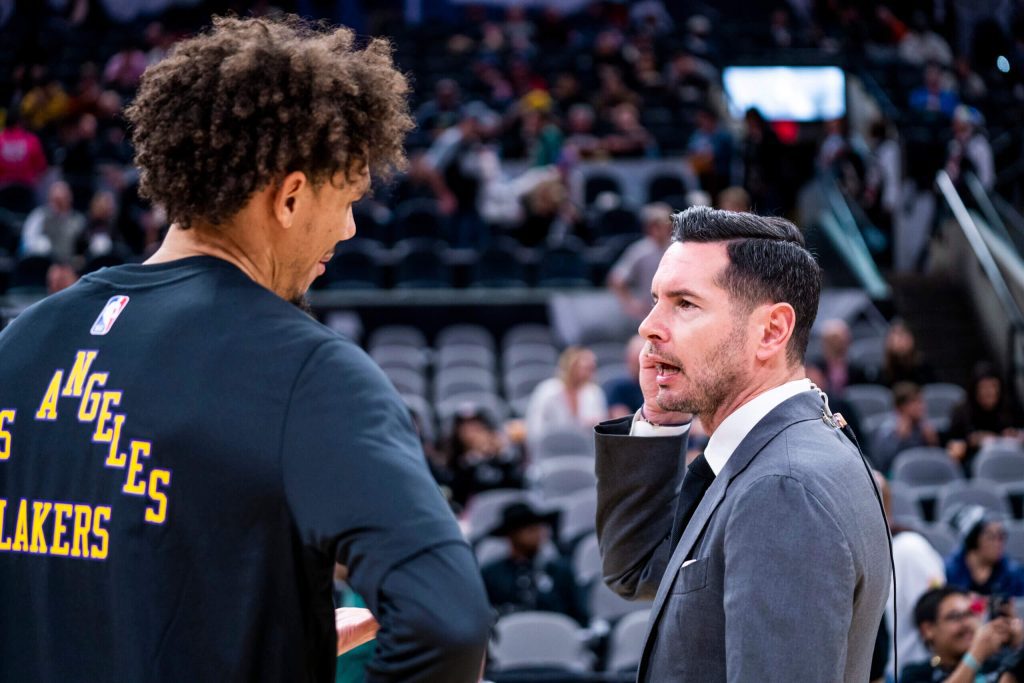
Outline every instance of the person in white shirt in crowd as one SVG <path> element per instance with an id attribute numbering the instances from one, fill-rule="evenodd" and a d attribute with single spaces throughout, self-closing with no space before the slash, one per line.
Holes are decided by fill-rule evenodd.
<path id="1" fill-rule="evenodd" d="M 51 256 L 54 260 L 67 261 L 74 257 L 76 241 L 84 229 L 86 221 L 83 215 L 73 209 L 71 188 L 66 182 L 58 181 L 50 187 L 46 204 L 33 210 L 27 217 L 22 232 L 21 251 L 24 256 Z"/>
<path id="2" fill-rule="evenodd" d="M 575 428 L 585 432 L 607 418 L 608 410 L 604 393 L 594 381 L 596 359 L 592 351 L 584 347 L 570 346 L 563 351 L 559 359 L 557 375 L 538 384 L 531 395 L 526 412 L 526 431 L 529 442 L 534 443 L 545 433 L 554 429 Z"/>
<path id="3" fill-rule="evenodd" d="M 959 105 L 955 110 L 952 118 L 953 138 L 950 142 L 946 165 L 946 171 L 954 182 L 960 182 L 965 171 L 972 171 L 986 190 L 990 190 L 995 182 L 995 172 L 993 151 L 989 142 L 982 131 L 983 118 L 978 110 L 966 105 Z"/>
<path id="4" fill-rule="evenodd" d="M 625 314 L 636 320 L 644 319 L 651 307 L 650 285 L 662 256 L 670 243 L 672 226 L 672 209 L 666 204 L 658 202 L 647 205 L 640 211 L 645 237 L 629 246 L 612 267 L 608 277 L 608 286 L 617 297 Z"/>
<path id="5" fill-rule="evenodd" d="M 920 598 L 926 591 L 945 585 L 946 581 L 944 560 L 924 536 L 917 532 L 902 526 L 900 520 L 894 519 L 890 488 L 886 479 L 876 471 L 874 480 L 881 491 L 892 535 L 893 558 L 895 567 L 895 583 L 898 587 L 896 597 L 894 621 L 894 597 L 891 592 L 886 608 L 885 617 L 888 633 L 892 633 L 895 624 L 895 637 L 897 658 L 900 666 L 928 658 L 929 654 L 914 621 L 914 608 Z M 886 668 L 888 675 L 892 676 L 895 663 L 892 650 L 893 639 L 890 634 L 888 659 Z"/>

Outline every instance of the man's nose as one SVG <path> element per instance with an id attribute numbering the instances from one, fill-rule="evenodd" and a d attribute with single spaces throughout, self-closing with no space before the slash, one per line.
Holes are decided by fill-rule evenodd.
<path id="1" fill-rule="evenodd" d="M 655 304 L 644 320 L 640 324 L 638 330 L 639 334 L 644 338 L 650 341 L 655 341 L 662 342 L 667 340 L 667 336 L 666 329 L 661 318 L 662 317 L 660 305 Z"/>

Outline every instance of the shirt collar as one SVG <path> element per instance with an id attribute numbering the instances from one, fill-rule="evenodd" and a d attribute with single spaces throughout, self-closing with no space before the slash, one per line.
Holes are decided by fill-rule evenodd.
<path id="1" fill-rule="evenodd" d="M 812 390 L 813 386 L 808 378 L 791 381 L 771 389 L 757 396 L 737 409 L 725 418 L 709 439 L 703 455 L 717 477 L 735 450 L 752 429 L 772 410 L 786 400 L 802 392 Z"/>

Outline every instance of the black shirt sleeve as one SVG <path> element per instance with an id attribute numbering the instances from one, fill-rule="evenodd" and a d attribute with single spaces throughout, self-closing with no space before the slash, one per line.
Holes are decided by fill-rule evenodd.
<path id="1" fill-rule="evenodd" d="M 406 612 L 400 609 L 401 598 L 389 594 L 383 580 L 394 569 L 435 546 L 464 546 L 462 553 L 449 548 L 445 551 L 446 570 L 462 577 L 478 575 L 476 565 L 452 515 L 431 476 L 406 408 L 383 374 L 361 350 L 339 338 L 324 343 L 309 356 L 292 390 L 281 441 L 281 464 L 286 498 L 303 545 L 349 567 L 349 583 L 366 601 L 369 608 L 381 622 L 379 657 L 388 662 L 394 655 L 387 647 L 398 644 L 412 650 L 437 638 L 435 631 L 422 632 L 403 622 Z M 439 577 L 431 596 L 445 606 L 428 626 L 438 628 L 448 621 L 461 621 L 464 611 L 470 615 L 466 623 L 479 628 L 480 620 L 471 618 L 485 600 L 461 584 Z"/>
<path id="2" fill-rule="evenodd" d="M 431 548 L 405 561 L 388 573 L 382 582 L 378 618 L 382 627 L 377 636 L 378 646 L 375 659 L 367 667 L 367 683 L 399 681 L 411 683 L 474 683 L 480 679 L 492 616 L 472 551 L 463 543 L 451 543 Z"/>

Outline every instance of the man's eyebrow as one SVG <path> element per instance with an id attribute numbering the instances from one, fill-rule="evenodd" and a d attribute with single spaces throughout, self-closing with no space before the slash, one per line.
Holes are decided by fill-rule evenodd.
<path id="1" fill-rule="evenodd" d="M 692 299 L 702 299 L 701 295 L 691 290 L 683 288 L 669 291 L 664 295 L 670 299 L 679 299 L 683 298 Z"/>

